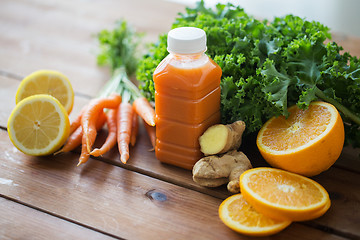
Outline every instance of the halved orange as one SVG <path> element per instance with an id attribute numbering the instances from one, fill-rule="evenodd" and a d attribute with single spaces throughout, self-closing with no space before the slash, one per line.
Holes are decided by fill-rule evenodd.
<path id="1" fill-rule="evenodd" d="M 219 216 L 223 223 L 227 226 L 233 230 L 246 235 L 253 236 L 266 236 L 274 234 L 279 232 L 291 224 L 291 221 L 280 221 L 271 219 L 256 211 L 244 198 L 241 194 L 237 194 L 229 197 L 223 201 L 219 208 Z"/>
<path id="2" fill-rule="evenodd" d="M 323 215 L 329 208 L 331 204 L 328 193 L 320 184 L 309 178 L 283 170 L 272 168 L 263 167 L 259 168 L 256 168 L 245 171 L 240 177 L 240 186 L 241 192 L 246 200 L 259 212 L 273 219 L 293 221 L 304 221 L 314 219 Z"/>
<path id="3" fill-rule="evenodd" d="M 257 145 L 261 154 L 268 163 L 274 167 L 286 170 L 306 176 L 314 176 L 326 170 L 333 165 L 340 155 L 343 148 L 344 140 L 344 126 L 340 114 L 334 106 L 328 103 L 319 101 L 311 103 L 308 109 L 304 110 L 299 109 L 296 105 L 289 108 L 290 116 L 286 118 L 282 116 L 272 118 L 266 122 L 259 132 L 257 138 Z"/>

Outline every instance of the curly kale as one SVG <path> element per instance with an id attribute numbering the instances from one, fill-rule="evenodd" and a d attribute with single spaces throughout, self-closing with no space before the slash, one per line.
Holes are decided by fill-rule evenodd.
<path id="1" fill-rule="evenodd" d="M 239 6 L 218 4 L 214 10 L 204 7 L 204 1 L 200 1 L 195 8 L 187 8 L 185 13 L 180 13 L 172 27 L 190 26 L 202 28 L 207 34 L 207 54 L 219 64 L 223 72 L 221 83 L 221 110 L 223 123 L 229 123 L 240 119 L 246 122 L 247 128 L 247 133 L 257 132 L 270 117 L 282 115 L 288 116 L 288 107 L 295 104 L 304 109 L 308 107 L 311 101 L 319 99 L 326 101 L 336 106 L 340 112 L 345 122 L 346 142 L 351 144 L 355 147 L 360 147 L 360 63 L 358 58 L 346 53 L 341 53 L 342 48 L 335 43 L 330 41 L 331 35 L 327 27 L 318 22 L 305 20 L 299 17 L 291 15 L 276 18 L 272 21 L 264 20 L 260 21 L 249 15 Z M 140 61 L 137 71 L 137 78 L 140 82 L 141 91 L 150 100 L 154 100 L 154 84 L 151 76 L 159 62 L 168 54 L 166 48 L 166 34 L 159 36 L 159 41 L 151 46 L 147 55 Z"/>

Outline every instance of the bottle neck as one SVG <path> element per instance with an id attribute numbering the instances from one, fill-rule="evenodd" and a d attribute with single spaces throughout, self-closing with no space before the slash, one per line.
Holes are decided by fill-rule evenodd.
<path id="1" fill-rule="evenodd" d="M 177 53 L 169 51 L 169 54 L 172 58 L 177 59 L 183 59 L 196 60 L 201 58 L 205 56 L 205 51 L 200 52 L 196 53 L 191 53 L 185 54 Z"/>
<path id="2" fill-rule="evenodd" d="M 189 54 L 182 54 L 171 52 L 169 52 L 167 59 L 169 59 L 169 63 L 174 66 L 180 68 L 197 68 L 202 66 L 208 62 L 209 61 L 209 57 L 205 54 L 205 51 Z"/>

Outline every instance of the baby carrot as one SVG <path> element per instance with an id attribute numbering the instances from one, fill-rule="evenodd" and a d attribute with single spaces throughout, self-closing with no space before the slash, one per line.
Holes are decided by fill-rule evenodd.
<path id="1" fill-rule="evenodd" d="M 133 110 L 132 127 L 130 139 L 130 143 L 132 147 L 134 147 L 136 143 L 137 134 L 138 134 L 139 125 L 138 114 L 134 111 Z"/>
<path id="2" fill-rule="evenodd" d="M 149 137 L 151 143 L 153 147 L 154 148 L 150 150 L 153 150 L 155 149 L 156 139 L 156 128 L 155 126 L 151 126 L 149 125 L 143 120 L 144 125 Z"/>
<path id="3" fill-rule="evenodd" d="M 87 147 L 88 152 L 91 152 L 91 148 L 95 141 L 97 133 L 96 128 L 96 123 L 99 113 L 105 108 L 117 108 L 119 105 L 121 101 L 121 96 L 117 94 L 113 94 L 108 97 L 104 98 L 99 98 L 91 100 L 88 106 L 85 110 L 82 116 L 81 121 L 81 125 L 83 130 L 83 134 L 85 143 Z"/>
<path id="4" fill-rule="evenodd" d="M 108 135 L 104 143 L 100 149 L 98 148 L 95 149 L 90 152 L 90 155 L 96 156 L 96 157 L 104 154 L 110 150 L 110 149 L 116 145 L 117 141 L 117 131 L 116 133 L 117 128 L 117 124 L 116 120 L 117 116 L 117 109 L 110 109 L 107 114 L 106 119 L 107 124 L 108 128 Z"/>
<path id="5" fill-rule="evenodd" d="M 81 110 L 79 114 L 74 120 L 71 124 L 70 127 L 70 134 L 71 134 L 76 131 L 81 124 L 81 119 L 82 115 L 85 110 L 85 109 L 87 106 L 86 104 Z"/>
<path id="6" fill-rule="evenodd" d="M 82 140 L 83 131 L 81 126 L 79 126 L 69 137 L 67 140 L 67 141 L 64 146 L 60 150 L 53 154 L 57 154 L 63 152 L 68 152 L 73 150 L 81 144 Z M 96 127 L 97 131 L 101 129 L 104 124 L 106 120 L 106 116 L 104 112 L 101 112 L 101 113 L 96 123 Z"/>
<path id="7" fill-rule="evenodd" d="M 118 148 L 121 156 L 120 157 L 121 161 L 125 164 L 129 158 L 129 147 L 131 132 L 132 122 L 133 108 L 131 104 L 127 102 L 122 102 L 119 106 L 117 114 L 117 136 Z"/>
<path id="8" fill-rule="evenodd" d="M 86 137 L 83 133 L 82 138 L 82 144 L 81 153 L 79 159 L 79 161 L 77 165 L 78 166 L 88 161 L 88 160 L 90 156 L 87 146 L 86 141 Z"/>
<path id="9" fill-rule="evenodd" d="M 154 108 L 153 108 L 145 97 L 138 97 L 133 103 L 134 109 L 137 113 L 147 124 L 151 126 L 155 126 L 155 112 Z"/>

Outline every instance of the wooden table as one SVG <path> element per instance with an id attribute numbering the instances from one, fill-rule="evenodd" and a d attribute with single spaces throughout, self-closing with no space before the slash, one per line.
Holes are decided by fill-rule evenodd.
<path id="1" fill-rule="evenodd" d="M 50 0 L 1 0 L 0 8 L 0 153 L 0 239 L 248 239 L 228 229 L 219 219 L 217 211 L 220 203 L 229 195 L 225 188 L 208 189 L 199 186 L 193 182 L 191 172 L 157 162 L 146 134 L 142 125 L 136 147 L 132 148 L 130 161 L 125 165 L 120 162 L 118 153 L 115 149 L 104 156 L 90 159 L 86 164 L 76 167 L 79 155 L 79 150 L 67 154 L 45 157 L 33 157 L 22 154 L 11 144 L 6 129 L 8 116 L 15 105 L 15 92 L 23 77 L 38 69 L 56 69 L 68 76 L 76 93 L 74 110 L 69 118 L 73 119 L 85 103 L 95 96 L 98 90 L 110 77 L 108 69 L 100 68 L 96 65 L 97 42 L 94 35 L 104 28 L 112 28 L 116 19 L 124 18 L 142 32 L 146 32 L 146 42 L 156 41 L 158 34 L 168 31 L 178 12 L 184 11 L 184 6 L 159 0 L 148 1 L 144 0 L 60 1 Z M 360 239 L 360 168 L 357 156 L 360 152 L 345 148 L 335 167 L 313 178 L 327 189 L 331 196 L 332 206 L 324 216 L 312 221 L 295 223 L 270 239 Z M 338 36 L 335 40 L 354 55 L 360 56 L 360 39 L 343 36 Z M 246 150 L 255 165 L 265 165 L 251 142 Z M 107 135 L 103 130 L 100 134 L 100 139 Z"/>

